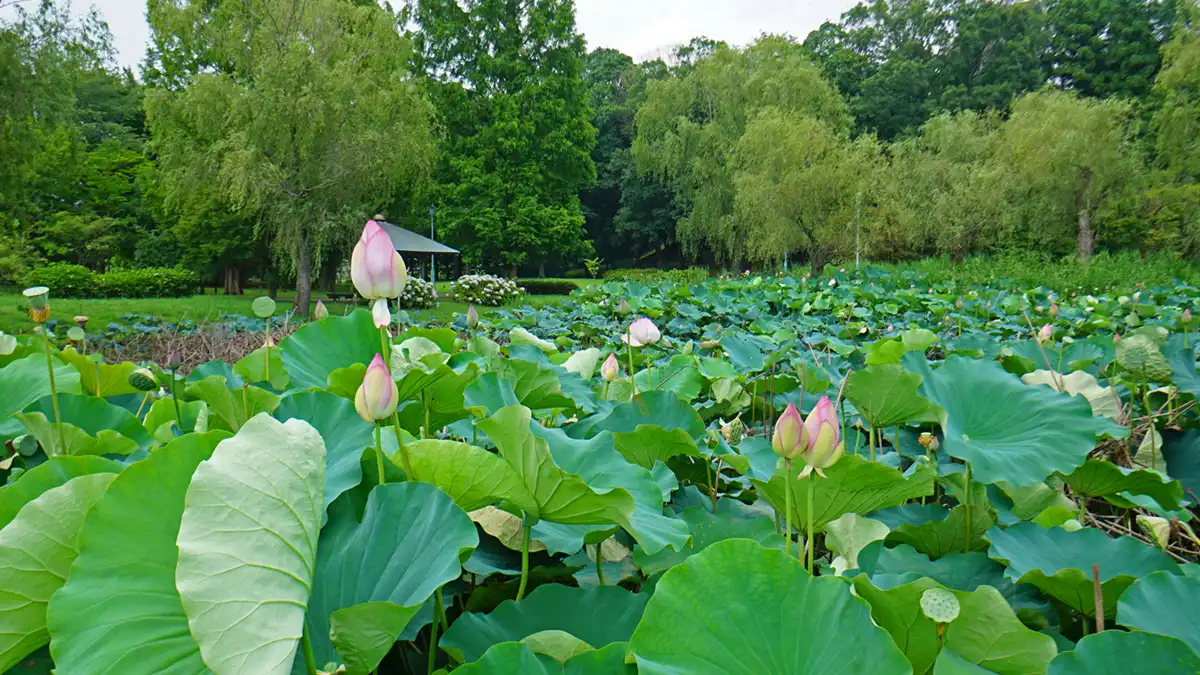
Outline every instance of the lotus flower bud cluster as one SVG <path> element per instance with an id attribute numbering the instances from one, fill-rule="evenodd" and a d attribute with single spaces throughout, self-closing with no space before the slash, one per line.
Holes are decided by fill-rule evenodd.
<path id="1" fill-rule="evenodd" d="M 622 341 L 627 343 L 632 347 L 640 347 L 656 343 L 661 337 L 661 333 L 657 326 L 648 318 L 642 317 L 632 322 L 626 334 L 622 336 Z"/>
<path id="2" fill-rule="evenodd" d="M 369 422 L 376 422 L 392 416 L 398 404 L 398 388 L 385 363 L 382 355 L 377 353 L 367 369 L 362 382 L 355 395 L 355 407 L 362 420 Z"/>
<path id="3" fill-rule="evenodd" d="M 351 278 L 358 293 L 364 298 L 373 301 L 372 312 L 376 326 L 381 328 L 391 324 L 391 316 L 387 304 L 387 298 L 397 298 L 403 290 L 407 282 L 407 272 L 403 259 L 396 250 L 387 232 L 375 220 L 369 220 L 365 226 L 360 239 L 353 249 L 351 260 Z"/>
<path id="4" fill-rule="evenodd" d="M 804 478 L 815 470 L 819 476 L 825 477 L 823 469 L 830 467 L 840 459 L 844 451 L 839 421 L 835 407 L 828 397 L 822 397 L 807 419 L 803 421 L 795 404 L 790 404 L 776 424 L 771 446 L 776 454 L 789 460 L 800 458 L 806 465 L 799 477 Z"/>
<path id="5" fill-rule="evenodd" d="M 600 370 L 601 376 L 605 382 L 612 382 L 619 376 L 619 365 L 615 354 L 610 354 L 602 365 Z"/>

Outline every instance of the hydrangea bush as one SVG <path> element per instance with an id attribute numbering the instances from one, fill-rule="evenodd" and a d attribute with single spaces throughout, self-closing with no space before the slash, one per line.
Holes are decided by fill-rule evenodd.
<path id="1" fill-rule="evenodd" d="M 399 307 L 406 309 L 426 309 L 434 307 L 437 302 L 437 294 L 434 286 L 430 283 L 421 279 L 410 277 L 398 298 Z"/>
<path id="2" fill-rule="evenodd" d="M 490 275 L 464 275 L 451 285 L 451 293 L 456 300 L 473 304 L 496 307 L 506 304 L 518 298 L 523 294 L 523 290 L 514 281 Z"/>

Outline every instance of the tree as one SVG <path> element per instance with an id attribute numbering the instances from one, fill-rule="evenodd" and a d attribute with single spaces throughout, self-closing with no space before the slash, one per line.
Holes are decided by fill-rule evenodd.
<path id="1" fill-rule="evenodd" d="M 260 223 L 296 274 L 295 312 L 307 317 L 311 292 L 311 273 L 327 246 L 348 247 L 363 221 L 397 196 L 416 192 L 427 177 L 434 154 L 429 126 L 432 110 L 408 72 L 409 40 L 398 32 L 393 15 L 375 5 L 360 6 L 340 0 L 273 0 L 162 2 L 151 3 L 148 14 L 155 42 L 150 69 L 163 86 L 150 92 L 145 103 L 168 206 L 174 214 L 204 214 L 225 209 L 239 220 Z"/>
<path id="2" fill-rule="evenodd" d="M 845 135 L 851 123 L 844 100 L 821 76 L 799 45 L 783 38 L 765 37 L 743 51 L 722 46 L 675 77 L 648 82 L 646 100 L 636 114 L 637 136 L 632 149 L 639 169 L 669 183 L 682 216 L 676 230 L 686 255 L 693 257 L 708 253 L 717 263 L 739 267 L 746 259 L 764 259 L 747 240 L 746 228 L 733 212 L 736 194 L 735 171 L 729 158 L 745 132 L 748 121 L 764 108 L 777 108 L 781 114 L 809 115 L 835 135 Z"/>
<path id="3" fill-rule="evenodd" d="M 542 273 L 547 262 L 561 264 L 575 261 L 592 251 L 584 235 L 584 218 L 577 193 L 594 182 L 596 176 L 591 154 L 597 132 L 591 124 L 583 72 L 584 42 L 576 30 L 573 1 L 561 0 L 419 0 L 414 17 L 419 25 L 416 63 L 429 82 L 429 91 L 446 129 L 432 194 L 443 234 L 461 249 L 469 265 L 504 270 L 513 277 L 522 266 L 534 265 Z"/>
<path id="4" fill-rule="evenodd" d="M 1113 99 L 1103 100 L 1087 99 L 1068 92 L 1045 91 L 1025 96 L 1014 104 L 1012 114 L 999 131 L 997 158 L 1006 164 L 1011 178 L 1008 197 L 1014 208 L 1011 228 L 1018 228 L 1014 235 L 1029 250 L 1062 251 L 1065 243 L 1074 239 L 1077 258 L 1085 262 L 1090 258 L 1100 237 L 1102 224 L 1095 217 L 1105 206 L 1122 197 L 1133 187 L 1141 174 L 1141 163 L 1132 146 L 1127 126 L 1131 111 L 1131 104 Z"/>

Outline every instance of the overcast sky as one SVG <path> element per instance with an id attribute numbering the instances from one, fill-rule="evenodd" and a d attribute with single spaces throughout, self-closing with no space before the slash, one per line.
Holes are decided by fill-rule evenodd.
<path id="1" fill-rule="evenodd" d="M 746 44 L 762 33 L 787 33 L 801 39 L 826 20 L 836 19 L 858 0 L 577 0 L 577 21 L 590 49 L 610 46 L 640 59 L 700 35 L 734 44 Z M 80 13 L 93 5 L 101 12 L 112 30 L 119 64 L 135 68 L 144 55 L 149 33 L 144 16 L 145 0 L 74 0 L 73 5 Z"/>

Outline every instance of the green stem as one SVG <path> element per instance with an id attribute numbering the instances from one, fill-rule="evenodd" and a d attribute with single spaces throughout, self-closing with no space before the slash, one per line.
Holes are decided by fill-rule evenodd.
<path id="1" fill-rule="evenodd" d="M 610 386 L 610 382 L 605 381 L 603 390 L 602 399 L 607 401 Z"/>
<path id="2" fill-rule="evenodd" d="M 437 618 L 441 621 L 443 631 L 449 631 L 449 626 L 448 619 L 446 614 L 443 596 L 440 586 L 435 593 L 435 605 Z"/>
<path id="3" fill-rule="evenodd" d="M 790 459 L 785 459 L 786 474 L 785 493 L 785 554 L 790 556 L 791 536 L 792 531 L 791 526 L 792 517 L 791 510 L 791 498 L 792 494 L 791 487 L 793 473 Z"/>
<path id="4" fill-rule="evenodd" d="M 270 357 L 271 325 L 270 317 L 266 317 L 266 339 L 264 345 L 265 349 L 264 370 L 264 381 L 270 383 Z"/>
<path id="5" fill-rule="evenodd" d="M 872 425 L 869 430 L 870 461 L 874 462 L 876 458 L 875 448 L 876 436 L 875 429 Z"/>
<path id="6" fill-rule="evenodd" d="M 629 362 L 630 377 L 632 386 L 633 396 L 636 397 L 638 392 L 637 391 L 636 379 L 635 374 L 632 347 L 631 343 L 627 343 L 628 358 Z"/>
<path id="7" fill-rule="evenodd" d="M 971 501 L 971 473 L 970 464 L 967 462 L 964 477 L 964 500 L 963 504 L 965 508 L 965 530 L 964 553 L 969 553 L 971 544 L 972 534 Z"/>
<path id="8" fill-rule="evenodd" d="M 422 393 L 422 404 L 424 416 L 424 431 L 423 438 L 433 438 L 431 426 L 431 412 L 429 402 L 429 390 L 425 389 Z"/>
<path id="9" fill-rule="evenodd" d="M 894 450 L 899 454 L 900 448 L 900 428 L 898 424 L 895 428 L 894 438 L 895 446 Z"/>
<path id="10" fill-rule="evenodd" d="M 384 453 L 381 440 L 381 433 L 380 424 L 376 421 L 374 431 L 374 437 L 376 449 L 376 457 L 379 485 L 385 485 L 387 481 L 386 479 L 384 463 L 383 459 Z"/>
<path id="11" fill-rule="evenodd" d="M 813 499 L 814 485 L 816 478 L 816 474 L 810 474 L 807 478 L 808 485 L 807 494 L 807 536 L 808 540 L 807 545 L 808 552 L 807 559 L 807 569 L 810 576 L 814 573 L 815 530 L 814 525 L 814 516 Z"/>
<path id="12" fill-rule="evenodd" d="M 1151 451 L 1150 456 L 1152 470 L 1157 470 L 1155 455 L 1157 451 L 1155 439 L 1155 426 L 1154 413 L 1150 401 L 1150 391 L 1148 386 L 1143 389 L 1143 403 L 1146 409 L 1149 425 L 1150 447 Z"/>
<path id="13" fill-rule="evenodd" d="M 150 392 L 146 392 L 143 397 L 136 414 L 134 415 L 140 420 L 141 418 L 141 414 L 150 395 Z"/>
<path id="14" fill-rule="evenodd" d="M 51 391 L 52 405 L 55 416 L 55 422 L 59 437 L 60 453 L 66 455 L 67 451 L 61 413 L 58 399 L 54 372 L 54 368 L 47 328 L 43 323 L 42 328 L 43 343 L 47 362 L 49 383 Z"/>
<path id="15" fill-rule="evenodd" d="M 171 369 L 171 395 L 176 415 L 177 427 L 182 434 L 184 431 L 182 427 L 182 419 L 177 395 L 176 394 L 176 369 Z"/>
<path id="16" fill-rule="evenodd" d="M 383 357 L 385 365 L 391 370 L 389 342 L 390 342 L 390 336 L 386 327 L 380 327 L 379 329 L 381 342 L 381 356 Z"/>
<path id="17" fill-rule="evenodd" d="M 300 646 L 303 656 L 307 675 L 318 675 L 318 672 L 306 621 L 303 626 Z"/>
<path id="18" fill-rule="evenodd" d="M 714 477 L 710 487 L 712 500 L 712 512 L 715 516 L 717 510 L 718 494 L 719 487 L 720 473 L 722 466 L 722 460 L 718 458 Z"/>
<path id="19" fill-rule="evenodd" d="M 393 426 L 397 440 L 398 446 L 398 451 L 401 457 L 402 464 L 408 480 L 413 480 L 413 475 L 406 445 L 404 444 L 398 411 L 393 411 Z"/>
<path id="20" fill-rule="evenodd" d="M 595 545 L 595 558 L 596 570 L 599 583 L 601 586 L 605 585 L 605 581 L 602 568 L 602 543 Z"/>
<path id="21" fill-rule="evenodd" d="M 528 521 L 528 517 L 523 517 L 522 522 L 523 535 L 522 536 L 522 565 L 521 576 L 516 599 L 519 602 L 524 596 L 528 581 L 529 559 L 529 553 L 531 534 L 531 526 Z"/>
<path id="22" fill-rule="evenodd" d="M 438 640 L 438 636 L 439 622 L 436 616 L 431 623 L 431 629 L 428 660 L 428 667 L 427 671 L 428 675 L 433 675 L 436 664 L 436 660 Z"/>

